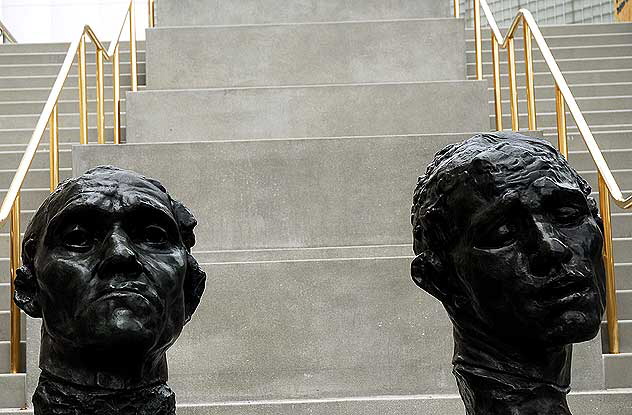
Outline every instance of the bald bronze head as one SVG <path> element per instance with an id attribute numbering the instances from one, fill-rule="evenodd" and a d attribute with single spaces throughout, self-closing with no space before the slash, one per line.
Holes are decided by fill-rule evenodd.
<path id="1" fill-rule="evenodd" d="M 23 243 L 22 266 L 17 273 L 14 298 L 17 305 L 30 316 L 43 319 L 40 366 L 46 374 L 77 385 L 102 387 L 113 390 L 131 388 L 167 381 L 167 372 L 165 352 L 175 341 L 199 304 L 206 277 L 191 254 L 195 239 L 193 231 L 196 221 L 188 209 L 170 196 L 160 182 L 130 171 L 108 166 L 101 166 L 62 183 L 41 205 L 27 228 Z"/>

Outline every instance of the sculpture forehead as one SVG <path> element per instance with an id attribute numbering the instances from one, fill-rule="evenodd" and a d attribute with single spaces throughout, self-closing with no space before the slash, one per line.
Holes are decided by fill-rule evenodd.
<path id="1" fill-rule="evenodd" d="M 132 172 L 123 171 L 110 171 L 87 174 L 78 178 L 75 182 L 65 187 L 56 198 L 50 209 L 53 215 L 67 209 L 72 209 L 77 207 L 88 208 L 93 207 L 103 211 L 109 211 L 113 213 L 118 213 L 134 206 L 141 205 L 159 210 L 172 217 L 171 202 L 169 196 L 161 189 L 145 178 Z"/>

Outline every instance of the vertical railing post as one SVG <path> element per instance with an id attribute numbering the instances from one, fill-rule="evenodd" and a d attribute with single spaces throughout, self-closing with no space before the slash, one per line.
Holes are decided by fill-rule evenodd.
<path id="1" fill-rule="evenodd" d="M 148 6 L 149 24 L 149 28 L 154 28 L 155 26 L 155 4 L 154 0 L 148 0 Z M 460 0 L 454 0 L 455 8 L 455 17 L 459 17 L 458 13 L 459 1 Z"/>
<path id="2" fill-rule="evenodd" d="M 518 96 L 516 78 L 515 46 L 514 39 L 513 37 L 509 39 L 507 48 L 508 58 L 508 71 L 510 95 L 511 122 L 513 131 L 517 131 L 519 129 L 518 100 Z"/>
<path id="3" fill-rule="evenodd" d="M 86 51 L 85 32 L 81 37 L 78 52 L 78 60 L 79 76 L 78 80 L 79 100 L 80 130 L 80 144 L 88 144 L 88 100 L 87 91 L 86 68 Z"/>
<path id="4" fill-rule="evenodd" d="M 21 352 L 21 314 L 19 309 L 13 300 L 13 296 L 15 291 L 15 279 L 17 270 L 20 265 L 20 240 L 21 236 L 20 229 L 20 193 L 18 193 L 12 208 L 11 213 L 10 242 L 10 275 L 11 289 L 10 293 L 11 297 L 10 306 L 10 373 L 14 374 L 19 372 L 20 368 Z"/>
<path id="5" fill-rule="evenodd" d="M 104 56 L 104 52 L 97 47 L 96 54 L 96 94 L 97 116 L 97 128 L 98 144 L 105 144 L 105 125 L 104 92 L 104 70 L 103 66 Z"/>
<path id="6" fill-rule="evenodd" d="M 565 100 L 559 87 L 557 82 L 555 86 L 556 110 L 557 125 L 558 143 L 558 148 L 560 153 L 568 160 L 567 124 L 566 121 L 566 109 Z"/>
<path id="7" fill-rule="evenodd" d="M 528 109 L 528 126 L 529 130 L 534 131 L 537 129 L 536 120 L 535 94 L 534 85 L 533 60 L 532 57 L 532 45 L 531 30 L 524 16 L 522 19 L 524 38 L 523 40 L 524 44 L 525 68 L 526 82 L 526 94 Z"/>
<path id="8" fill-rule="evenodd" d="M 599 172 L 598 177 L 600 207 L 600 211 L 603 222 L 604 232 L 603 260 L 606 273 L 606 308 L 607 324 L 609 343 L 609 352 L 613 354 L 618 354 L 620 350 L 618 321 L 617 312 L 617 304 L 614 261 L 613 250 L 612 227 L 610 205 L 610 193 L 602 176 Z"/>
<path id="9" fill-rule="evenodd" d="M 56 103 L 51 114 L 49 121 L 50 144 L 49 147 L 50 169 L 50 184 L 49 182 L 50 191 L 53 192 L 59 183 L 59 169 L 58 124 L 58 104 Z"/>
<path id="10" fill-rule="evenodd" d="M 481 29 L 480 0 L 473 0 L 474 27 L 475 44 L 476 66 L 476 80 L 483 80 L 482 46 Z"/>
<path id="11" fill-rule="evenodd" d="M 114 120 L 113 127 L 113 140 L 114 144 L 120 144 L 120 124 L 121 126 L 120 117 L 120 65 L 119 50 L 120 46 L 117 45 L 114 52 L 112 62 L 113 86 L 113 116 Z"/>
<path id="12" fill-rule="evenodd" d="M 135 16 L 135 12 L 134 1 L 132 0 L 129 7 L 129 18 L 130 40 L 129 48 L 130 50 L 131 80 L 132 91 L 136 92 L 138 88 L 137 69 L 137 56 L 136 37 Z"/>
<path id="13" fill-rule="evenodd" d="M 496 126 L 496 131 L 503 131 L 502 108 L 502 101 L 500 73 L 500 66 L 499 47 L 498 42 L 492 29 L 491 34 L 492 60 L 493 73 L 494 95 Z"/>

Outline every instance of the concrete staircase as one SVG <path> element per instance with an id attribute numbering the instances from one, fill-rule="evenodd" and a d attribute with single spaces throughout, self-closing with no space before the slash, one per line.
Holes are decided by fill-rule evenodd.
<path id="1" fill-rule="evenodd" d="M 632 194 L 632 24 L 595 24 L 591 25 L 569 25 L 543 27 L 543 33 L 602 150 L 607 161 L 626 196 Z M 602 334 L 604 355 L 606 388 L 632 387 L 632 212 L 613 207 L 612 219 L 615 242 L 615 255 L 621 343 L 621 355 L 608 355 L 608 342 L 604 323 Z M 554 83 L 537 48 L 534 51 L 534 68 L 536 84 L 536 101 L 538 129 L 553 142 L 557 141 L 554 89 Z M 593 190 L 597 190 L 595 166 L 569 114 L 567 116 L 569 128 L 571 164 L 590 182 Z M 515 42 L 519 73 L 520 125 L 525 128 L 527 124 L 525 89 L 523 43 L 521 38 Z M 472 31 L 468 31 L 468 78 L 475 79 L 475 55 Z M 506 87 L 503 91 L 503 126 L 510 126 L 509 94 Z M 491 79 L 491 53 L 486 42 L 484 48 L 484 71 L 486 79 Z M 490 124 L 494 126 L 494 104 L 492 92 L 490 87 Z M 503 86 L 508 84 L 506 63 L 501 68 Z"/>
<path id="2" fill-rule="evenodd" d="M 115 164 L 159 178 L 174 196 L 191 208 L 198 218 L 196 256 L 208 274 L 207 290 L 195 316 L 170 352 L 170 383 L 178 395 L 179 415 L 218 414 L 464 414 L 451 371 L 451 325 L 441 305 L 410 282 L 409 271 L 411 257 L 409 211 L 412 189 L 435 151 L 490 127 L 487 82 L 467 80 L 466 32 L 463 21 L 450 18 L 450 2 L 409 0 L 355 0 L 210 2 L 201 0 L 162 0 L 156 3 L 159 27 L 146 33 L 147 89 L 127 95 L 127 143 L 123 146 L 74 146 L 71 172 L 78 174 L 97 164 Z M 600 339 L 575 347 L 572 404 L 574 415 L 630 413 L 631 389 L 607 390 Z M 27 319 L 26 398 L 36 385 L 40 321 Z M 630 242 L 617 242 L 617 257 L 632 262 Z M 624 135 L 603 133 L 614 150 Z M 24 194 L 36 206 L 36 191 Z M 577 139 L 571 147 L 582 158 Z M 45 172 L 38 187 L 48 187 Z"/>
<path id="3" fill-rule="evenodd" d="M 4 197 L 36 124 L 70 44 L 0 44 L 0 200 Z M 4 223 L 0 229 L 0 407 L 22 407 L 25 402 L 25 374 L 9 375 L 9 288 L 9 223 Z M 71 145 L 79 142 L 79 131 L 77 75 L 78 69 L 71 72 L 59 104 L 60 148 L 60 180 L 69 177 L 72 172 Z M 35 211 L 49 192 L 49 172 L 48 133 L 47 129 L 22 191 L 22 208 L 21 223 L 23 232 Z M 87 66 L 89 90 L 90 126 L 96 126 L 95 87 L 95 55 L 93 49 L 88 45 L 88 62 Z M 130 89 L 129 47 L 125 43 L 121 48 L 121 90 L 123 94 Z M 107 137 L 112 138 L 112 90 L 106 88 L 106 100 Z M 144 42 L 140 42 L 138 52 L 140 81 L 144 84 Z M 106 87 L 111 85 L 111 64 L 105 63 Z M 96 128 L 90 128 L 89 133 L 90 142 L 96 141 Z M 26 323 L 23 317 L 23 340 L 26 333 Z M 122 106 L 124 123 L 125 101 Z M 24 360 L 20 371 L 24 372 Z"/>

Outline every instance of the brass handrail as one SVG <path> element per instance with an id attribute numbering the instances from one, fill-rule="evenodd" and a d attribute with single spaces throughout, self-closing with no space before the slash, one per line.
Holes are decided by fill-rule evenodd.
<path id="1" fill-rule="evenodd" d="M 129 23 L 131 76 L 132 92 L 138 89 L 137 68 L 135 11 L 134 0 L 130 1 L 119 31 L 107 50 L 89 25 L 86 25 L 70 45 L 57 77 L 12 181 L 0 207 L 0 225 L 11 216 L 10 241 L 11 298 L 13 297 L 15 272 L 19 266 L 20 256 L 20 192 L 46 128 L 50 123 L 50 187 L 51 193 L 59 183 L 58 101 L 73 64 L 75 54 L 77 54 L 79 71 L 79 94 L 80 142 L 85 145 L 88 141 L 88 107 L 86 73 L 86 38 L 90 38 L 96 49 L 97 107 L 97 121 L 98 143 L 105 143 L 104 77 L 103 60 L 112 61 L 114 116 L 113 140 L 115 144 L 120 144 L 120 83 L 119 54 L 120 40 L 126 24 Z M 12 300 L 11 302 L 11 342 L 10 373 L 17 373 L 19 369 L 20 353 L 20 311 Z"/>
<path id="2" fill-rule="evenodd" d="M 1 20 L 0 23 L 0 35 L 3 39 L 3 43 L 17 43 L 17 41 L 15 38 L 2 22 Z"/>
<path id="3" fill-rule="evenodd" d="M 523 33 L 525 61 L 526 90 L 528 107 L 528 126 L 531 131 L 537 129 L 536 116 L 532 50 L 532 36 L 535 41 L 555 81 L 555 88 L 558 142 L 560 152 L 568 159 L 568 149 L 566 119 L 567 106 L 598 170 L 598 180 L 600 209 L 604 224 L 604 246 L 603 253 L 606 272 L 607 306 L 607 318 L 610 353 L 619 353 L 619 338 L 617 314 L 616 289 L 614 270 L 613 243 L 610 207 L 610 196 L 615 200 L 616 205 L 624 209 L 632 209 L 632 196 L 625 198 L 612 173 L 590 129 L 531 12 L 525 8 L 519 9 L 504 38 L 499 30 L 492 12 L 486 0 L 473 0 L 475 46 L 476 50 L 476 79 L 482 80 L 483 76 L 480 10 L 482 8 L 491 30 L 492 62 L 494 89 L 496 128 L 502 130 L 502 110 L 499 53 L 499 47 L 507 50 L 508 56 L 509 83 L 512 130 L 518 130 L 518 98 L 516 76 L 514 38 L 519 25 L 523 25 Z M 460 13 L 456 0 L 454 6 L 454 14 L 458 17 Z"/>

